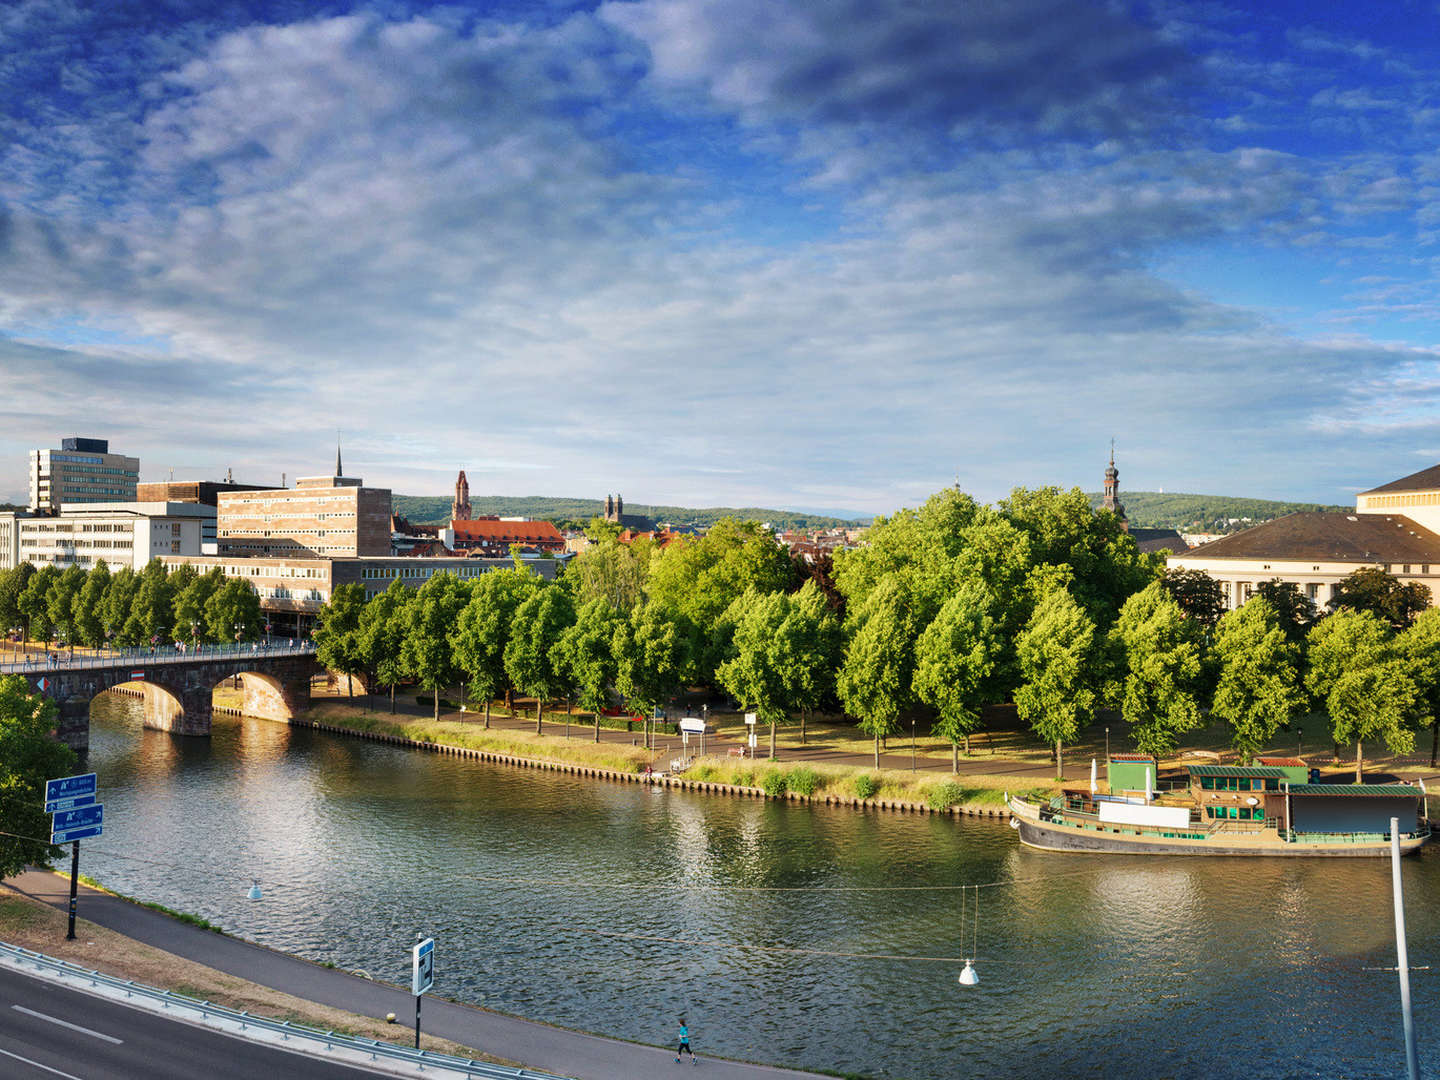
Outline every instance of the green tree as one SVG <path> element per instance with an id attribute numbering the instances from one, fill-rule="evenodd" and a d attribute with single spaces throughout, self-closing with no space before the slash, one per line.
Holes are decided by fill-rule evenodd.
<path id="1" fill-rule="evenodd" d="M 572 599 L 567 590 L 549 584 L 535 592 L 520 605 L 512 620 L 510 638 L 503 654 L 507 674 L 516 687 L 536 698 L 536 733 L 543 732 L 543 708 L 547 701 L 568 691 L 569 687 L 563 665 L 557 663 L 555 648 L 565 631 L 574 623 L 576 615 Z"/>
<path id="2" fill-rule="evenodd" d="M 1220 583 L 1203 570 L 1184 568 L 1174 568 L 1166 571 L 1161 579 L 1162 585 L 1179 606 L 1184 613 L 1208 629 L 1214 627 L 1226 610 L 1226 605 Z"/>
<path id="3" fill-rule="evenodd" d="M 1410 677 L 1416 686 L 1418 714 L 1428 722 L 1432 732 L 1431 767 L 1435 767 L 1440 751 L 1440 608 L 1430 608 L 1418 616 L 1411 626 L 1397 636 L 1396 645 L 1400 655 L 1405 659 Z"/>
<path id="4" fill-rule="evenodd" d="M 0 633 L 25 624 L 25 617 L 20 608 L 19 600 L 35 571 L 34 565 L 28 562 L 23 562 L 8 570 L 0 573 Z"/>
<path id="5" fill-rule="evenodd" d="M 845 709 L 859 720 L 859 728 L 874 739 L 875 764 L 878 769 L 881 740 L 898 731 L 902 715 L 916 706 L 913 689 L 915 643 L 918 633 L 911 590 L 901 575 L 891 574 L 868 596 L 857 617 L 857 627 L 850 640 L 837 680 L 837 691 Z"/>
<path id="6" fill-rule="evenodd" d="M 931 730 L 952 742 L 952 772 L 958 773 L 959 742 L 963 739 L 968 757 L 970 735 L 980 727 L 981 711 L 987 700 L 987 690 L 1002 649 L 994 617 L 995 598 L 984 582 L 974 579 L 964 582 L 920 636 L 916 645 L 913 689 L 916 696 L 937 711 Z"/>
<path id="7" fill-rule="evenodd" d="M 359 583 L 350 583 L 336 587 L 318 615 L 313 633 L 317 660 L 328 669 L 346 676 L 347 696 L 354 698 L 352 677 L 367 672 L 366 659 L 359 641 L 359 622 L 365 603 L 365 587 Z"/>
<path id="8" fill-rule="evenodd" d="M 197 642 L 211 640 L 205 610 L 210 598 L 225 585 L 223 568 L 216 566 L 202 575 L 196 575 L 182 588 L 175 591 L 173 603 L 173 624 L 176 635 Z"/>
<path id="9" fill-rule="evenodd" d="M 603 599 L 612 609 L 627 613 L 643 601 L 647 567 L 630 545 L 620 543 L 612 539 L 597 543 L 574 558 L 565 573 L 565 581 L 571 585 L 577 604 L 582 606 L 596 599 Z"/>
<path id="10" fill-rule="evenodd" d="M 1022 683 L 1014 695 L 1018 714 L 1042 740 L 1055 746 L 1056 778 L 1063 777 L 1063 744 L 1074 742 L 1083 726 L 1092 719 L 1098 698 L 1096 684 L 1099 666 L 1095 654 L 1099 643 L 1094 622 L 1064 586 L 1052 590 L 1042 598 L 1016 643 Z"/>
<path id="11" fill-rule="evenodd" d="M 48 646 L 54 636 L 56 628 L 49 612 L 49 596 L 61 572 L 53 565 L 46 565 L 31 576 L 25 589 L 19 596 L 18 607 L 25 624 L 27 639 L 40 639 Z"/>
<path id="12" fill-rule="evenodd" d="M 86 577 L 83 585 L 73 601 L 73 616 L 76 639 L 82 644 L 92 648 L 101 646 L 104 642 L 104 604 L 106 592 L 110 584 L 111 576 L 107 563 L 98 560 Z"/>
<path id="13" fill-rule="evenodd" d="M 1332 736 L 1337 745 L 1354 740 L 1356 751 L 1356 783 L 1363 782 L 1363 741 L 1381 739 L 1396 754 L 1413 750 L 1414 732 L 1408 724 L 1420 706 L 1420 696 L 1402 652 L 1397 649 L 1388 623 L 1376 612 L 1344 607 L 1320 622 L 1310 631 L 1306 684 L 1312 695 L 1323 701 L 1331 722 Z"/>
<path id="14" fill-rule="evenodd" d="M 77 758 L 73 751 L 53 737 L 57 711 L 55 703 L 39 694 L 30 693 L 27 681 L 21 676 L 0 676 L 0 879 L 16 875 L 30 864 L 45 864 L 61 855 L 61 849 L 43 841 L 23 838 L 49 836 L 51 822 L 44 810 L 45 781 L 71 774 Z"/>
<path id="15" fill-rule="evenodd" d="M 616 626 L 612 650 L 617 665 L 616 688 L 631 708 L 639 709 L 646 717 L 656 708 L 665 704 L 679 689 L 685 658 L 686 640 L 675 619 L 653 604 L 646 604 L 632 611 L 629 618 Z"/>
<path id="16" fill-rule="evenodd" d="M 617 677 L 617 667 L 613 652 L 613 645 L 616 628 L 625 617 L 603 599 L 593 599 L 579 609 L 574 623 L 565 629 L 552 650 L 552 657 L 566 684 L 575 688 L 580 706 L 594 713 L 594 742 L 600 742 L 600 714 L 609 704 L 608 694 Z"/>
<path id="17" fill-rule="evenodd" d="M 800 738 L 803 745 L 806 741 L 806 723 L 808 716 L 820 707 L 827 696 L 834 692 L 836 674 L 842 653 L 843 640 L 840 625 L 825 593 L 815 581 L 811 580 L 792 596 L 789 613 L 777 636 L 776 645 L 787 682 L 787 699 L 800 715 Z"/>
<path id="18" fill-rule="evenodd" d="M 1315 621 L 1317 612 L 1314 603 L 1302 593 L 1298 584 L 1276 578 L 1258 584 L 1254 587 L 1253 598 L 1265 600 L 1275 611 L 1280 626 L 1290 641 L 1298 643 L 1304 640 L 1306 634 Z"/>
<path id="19" fill-rule="evenodd" d="M 789 597 L 783 593 L 760 593 L 751 588 L 733 603 L 729 620 L 735 624 L 730 656 L 716 668 L 716 679 L 745 709 L 755 711 L 759 720 L 769 726 L 770 758 L 776 757 L 776 725 L 788 722 L 791 707 L 790 692 L 793 682 L 785 666 L 786 657 L 776 646 L 791 607 Z"/>
<path id="20" fill-rule="evenodd" d="M 205 621 L 212 641 L 229 643 L 258 640 L 264 623 L 257 592 L 250 581 L 232 577 L 211 595 L 205 606 Z M 142 582 L 141 589 L 142 597 L 145 587 Z"/>
<path id="21" fill-rule="evenodd" d="M 136 644 L 125 635 L 125 628 L 129 623 L 130 612 L 140 585 L 140 578 L 130 567 L 123 567 L 112 574 L 103 603 L 103 619 L 105 632 L 108 638 L 121 645 Z"/>
<path id="22" fill-rule="evenodd" d="M 86 573 L 81 567 L 72 565 L 61 572 L 54 581 L 47 600 L 47 617 L 63 643 L 75 644 L 75 602 L 86 582 Z"/>
<path id="23" fill-rule="evenodd" d="M 1113 632 L 1123 652 L 1125 669 L 1121 713 L 1130 724 L 1138 749 L 1158 756 L 1173 752 L 1181 733 L 1194 729 L 1200 722 L 1198 692 L 1203 672 L 1202 632 L 1198 623 L 1188 617 L 1157 581 L 1131 597 L 1122 608 Z"/>
<path id="24" fill-rule="evenodd" d="M 506 691 L 508 701 L 511 684 L 505 669 L 504 652 L 509 641 L 514 614 L 525 600 L 545 585 L 541 578 L 525 569 L 511 567 L 490 572 L 471 582 L 469 597 L 457 620 L 452 642 L 455 662 L 468 680 L 470 697 L 485 702 L 484 725 L 488 730 L 492 702 L 501 691 Z"/>
<path id="25" fill-rule="evenodd" d="M 401 661 L 406 672 L 421 688 L 432 692 L 433 718 L 438 722 L 440 690 L 455 684 L 462 673 L 455 661 L 451 640 L 458 618 L 468 599 L 468 593 L 451 573 L 436 573 L 423 584 L 403 610 L 404 635 L 401 650 Z"/>
<path id="26" fill-rule="evenodd" d="M 395 712 L 395 686 L 404 679 L 403 652 L 407 605 L 414 600 L 414 591 L 395 578 L 387 588 L 369 601 L 360 614 L 356 635 L 358 648 L 373 679 L 389 689 L 391 714 Z"/>
<path id="27" fill-rule="evenodd" d="M 157 559 L 153 559 L 140 574 L 140 585 L 134 597 L 124 631 L 126 638 L 133 643 L 157 645 L 170 637 L 174 616 L 174 597 L 171 590 L 165 565 Z"/>
<path id="28" fill-rule="evenodd" d="M 1299 677 L 1300 650 L 1287 636 L 1278 613 L 1266 600 L 1257 597 L 1220 619 L 1213 649 L 1220 671 L 1211 711 L 1230 725 L 1232 747 L 1246 762 L 1269 744 L 1278 730 L 1303 714 L 1307 703 Z"/>
<path id="29" fill-rule="evenodd" d="M 1398 631 L 1409 625 L 1417 614 L 1429 607 L 1432 601 L 1431 591 L 1427 585 L 1417 582 L 1404 583 L 1380 567 L 1366 567 L 1355 571 L 1338 584 L 1329 605 L 1333 612 L 1343 608 L 1373 612 Z"/>
<path id="30" fill-rule="evenodd" d="M 602 545 L 608 542 L 613 542 L 623 530 L 622 526 L 617 522 L 613 522 L 600 515 L 593 515 L 583 529 L 586 536 L 592 543 Z"/>

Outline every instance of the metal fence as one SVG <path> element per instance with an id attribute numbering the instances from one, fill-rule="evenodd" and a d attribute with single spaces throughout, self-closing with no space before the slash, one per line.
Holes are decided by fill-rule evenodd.
<path id="1" fill-rule="evenodd" d="M 219 645 L 209 644 L 179 648 L 175 646 L 133 647 L 95 652 L 71 654 L 63 650 L 45 654 L 26 653 L 22 659 L 0 663 L 0 674 L 19 674 L 34 675 L 49 672 L 102 669 L 163 664 L 182 664 L 202 661 L 271 658 L 314 655 L 315 649 L 312 643 L 291 639 L 274 638 L 255 642 Z"/>
<path id="2" fill-rule="evenodd" d="M 11 959 L 18 966 L 82 980 L 94 988 L 104 987 L 131 999 L 141 999 L 160 1006 L 164 1010 L 183 1010 L 207 1020 L 212 1018 L 238 1025 L 241 1031 L 253 1029 L 281 1036 L 284 1041 L 305 1040 L 324 1048 L 345 1050 L 367 1056 L 370 1061 L 387 1061 L 414 1066 L 421 1070 L 448 1070 L 460 1076 L 484 1080 L 572 1080 L 555 1074 L 476 1061 L 445 1054 L 317 1029 L 287 1021 L 277 1021 L 130 981 L 117 978 L 24 948 L 0 943 L 0 957 Z"/>

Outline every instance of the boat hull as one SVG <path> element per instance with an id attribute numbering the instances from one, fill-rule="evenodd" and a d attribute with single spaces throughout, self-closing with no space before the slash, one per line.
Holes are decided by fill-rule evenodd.
<path id="1" fill-rule="evenodd" d="M 1011 819 L 1023 844 L 1041 850 L 1061 852 L 1114 853 L 1152 855 L 1178 855 L 1298 857 L 1384 857 L 1390 854 L 1389 841 L 1342 843 L 1284 841 L 1273 835 L 1211 836 L 1195 839 L 1158 837 L 1125 832 L 1103 831 L 1043 821 L 1036 817 L 1017 814 Z M 1430 836 L 1402 837 L 1400 844 L 1402 855 L 1418 852 Z"/>

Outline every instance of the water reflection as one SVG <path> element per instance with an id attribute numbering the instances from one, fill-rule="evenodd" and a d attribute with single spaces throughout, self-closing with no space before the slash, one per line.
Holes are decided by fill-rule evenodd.
<path id="1" fill-rule="evenodd" d="M 209 741 L 143 731 L 131 700 L 107 697 L 94 706 L 91 760 L 107 804 L 107 837 L 86 856 L 86 870 L 123 892 L 203 915 L 250 939 L 401 982 L 408 978 L 408 947 L 419 929 L 439 938 L 438 992 L 547 1021 L 656 1043 L 668 1037 L 676 1010 L 685 1010 L 703 1045 L 718 1053 L 889 1077 L 993 1075 L 1393 1075 L 1402 1062 L 1393 975 L 1362 970 L 1390 965 L 1388 866 L 1372 861 L 1181 860 L 1049 855 L 1021 849 L 1003 823 L 893 816 L 588 783 L 574 776 L 497 768 L 249 720 L 219 720 Z M 768 952 L 753 945 L 927 957 L 964 955 L 958 891 L 863 891 L 1003 880 L 1013 885 L 982 891 L 978 932 L 981 986 L 961 991 L 957 965 Z M 1413 961 L 1428 964 L 1440 887 L 1434 856 L 1405 864 Z M 1416 975 L 1419 1014 L 1436 1005 L 1433 981 Z M 265 901 L 243 900 L 251 876 L 262 878 Z M 1440 1044 L 1424 1029 L 1421 1053 L 1436 1061 Z M 671 942 L 597 936 L 593 931 L 626 931 Z M 141 863 L 106 855 L 100 849 L 154 860 Z"/>

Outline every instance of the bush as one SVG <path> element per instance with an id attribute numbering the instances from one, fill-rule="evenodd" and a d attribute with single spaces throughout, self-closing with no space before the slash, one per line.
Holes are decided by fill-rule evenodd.
<path id="1" fill-rule="evenodd" d="M 754 770 L 742 769 L 735 772 L 732 783 L 736 786 L 745 787 L 750 787 L 754 786 Z"/>
<path id="2" fill-rule="evenodd" d="M 870 774 L 858 774 L 853 781 L 853 788 L 858 798 L 863 799 L 870 799 L 879 791 L 880 785 Z"/>
<path id="3" fill-rule="evenodd" d="M 790 790 L 802 795 L 808 796 L 813 794 L 820 784 L 820 776 L 812 769 L 803 766 L 793 770 L 788 777 L 788 786 Z"/>
<path id="4" fill-rule="evenodd" d="M 927 802 L 932 810 L 942 811 L 963 801 L 965 797 L 964 789 L 957 783 L 953 781 L 947 781 L 931 787 L 927 790 Z"/>
<path id="5" fill-rule="evenodd" d="M 772 770 L 766 773 L 762 781 L 762 788 L 766 796 L 772 798 L 780 798 L 786 795 L 788 788 L 788 783 L 786 774 L 778 770 Z"/>

